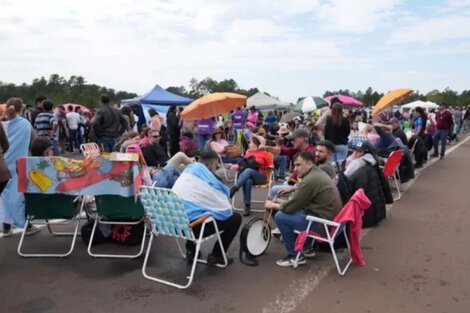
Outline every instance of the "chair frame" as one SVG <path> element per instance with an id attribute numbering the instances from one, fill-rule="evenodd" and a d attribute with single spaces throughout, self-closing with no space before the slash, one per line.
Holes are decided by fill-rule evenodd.
<path id="1" fill-rule="evenodd" d="M 84 143 L 80 145 L 80 149 L 84 157 L 87 158 L 97 157 L 101 155 L 101 152 L 100 148 L 97 143 L 92 142 L 90 143 Z"/>
<path id="2" fill-rule="evenodd" d="M 224 264 L 216 264 L 217 267 L 224 268 L 228 266 L 228 259 L 227 259 L 220 234 L 222 233 L 218 228 L 217 224 L 214 218 L 208 215 L 206 215 L 187 225 L 191 231 L 189 236 L 165 234 L 158 231 L 156 225 L 153 225 L 150 218 L 147 219 L 151 226 L 151 231 L 150 238 L 142 268 L 142 274 L 146 279 L 181 289 L 185 289 L 191 286 L 194 278 L 197 263 L 207 264 L 207 260 L 205 260 L 198 258 L 202 243 L 214 237 L 216 237 L 223 255 Z M 154 237 L 160 236 L 158 235 L 173 237 L 175 237 L 179 252 L 184 259 L 186 256 L 179 241 L 180 239 L 192 241 L 196 244 L 195 257 L 192 263 L 190 273 L 187 277 L 187 281 L 186 284 L 178 284 L 175 282 L 154 276 L 147 273 L 148 260 L 151 250 Z M 162 190 L 167 192 L 179 200 L 180 204 L 182 205 L 180 198 L 170 189 L 155 187 L 141 186 L 141 190 L 147 189 L 150 190 Z M 206 225 L 213 222 L 215 233 L 203 238 L 203 236 Z M 198 237 L 196 238 L 191 228 L 201 224 L 201 229 Z M 150 208 L 142 201 L 145 211 L 153 209 Z"/>
<path id="3" fill-rule="evenodd" d="M 340 276 L 344 276 L 346 272 L 352 263 L 351 250 L 348 236 L 346 230 L 346 223 L 337 223 L 332 221 L 309 215 L 305 217 L 309 222 L 306 229 L 307 233 L 307 237 L 322 242 L 326 242 L 329 244 L 334 261 L 337 271 Z M 349 256 L 349 259 L 346 264 L 343 268 L 341 268 L 336 251 L 334 247 L 334 243 L 337 236 L 342 233 L 344 233 L 346 243 Z M 323 225 L 326 237 L 319 236 L 309 233 L 308 233 L 313 223 L 318 223 Z M 298 261 L 300 257 L 302 252 L 298 252 L 294 261 L 294 268 L 298 267 Z M 334 228 L 334 232 L 330 233 L 329 228 Z M 300 233 L 298 230 L 296 233 Z"/>
<path id="4" fill-rule="evenodd" d="M 219 153 L 218 156 L 218 160 L 220 164 L 220 166 L 223 171 L 223 173 L 224 177 L 227 182 L 235 182 L 236 178 L 236 176 L 232 179 L 229 178 L 228 171 L 225 166 L 225 163 L 224 163 L 221 155 Z"/>
<path id="5" fill-rule="evenodd" d="M 37 222 L 33 223 L 34 215 L 28 215 L 26 219 L 25 225 L 18 245 L 17 252 L 19 255 L 26 258 L 31 257 L 37 257 L 48 258 L 59 257 L 61 258 L 69 256 L 73 251 L 75 246 L 77 235 L 80 235 L 79 230 L 80 222 L 84 206 L 84 202 L 82 202 L 78 213 L 72 219 L 64 221 L 62 220 L 52 223 L 49 219 L 45 219 L 45 223 Z M 45 225 L 48 229 L 51 234 L 55 236 L 72 236 L 71 244 L 69 250 L 65 253 L 24 253 L 22 249 L 27 229 L 29 224 L 34 225 Z M 73 232 L 56 232 L 52 229 L 52 225 L 66 225 L 71 223 L 75 221 L 75 227 Z M 78 199 L 78 196 L 74 201 L 75 203 Z"/>
<path id="6" fill-rule="evenodd" d="M 388 180 L 393 182 L 398 193 L 398 197 L 397 197 L 392 200 L 396 201 L 400 200 L 402 195 L 401 190 L 401 179 L 399 171 L 399 167 L 404 154 L 404 150 L 395 150 L 390 153 L 389 157 L 385 163 L 384 168 L 383 166 L 384 175 Z M 397 153 L 401 153 L 399 160 L 396 165 L 392 172 L 388 175 L 386 175 L 385 170 L 387 167 L 388 163 L 393 161 L 390 161 L 391 157 Z"/>
<path id="7" fill-rule="evenodd" d="M 274 179 L 274 169 L 270 169 L 267 179 L 265 184 L 261 185 L 252 185 L 252 188 L 266 188 L 267 190 L 267 194 L 266 199 L 262 200 L 251 200 L 251 204 L 264 204 L 265 202 L 268 198 L 270 190 L 273 185 Z M 233 210 L 240 211 L 244 211 L 244 208 L 236 207 L 235 204 L 235 195 L 232 199 L 232 204 Z M 251 208 L 251 212 L 265 213 L 265 209 L 255 209 Z M 238 177 L 238 171 L 235 176 L 234 183 L 235 184 L 236 184 Z"/>
<path id="8" fill-rule="evenodd" d="M 140 249 L 137 254 L 110 254 L 96 253 L 92 252 L 92 247 L 94 235 L 97 228 L 99 224 L 108 225 L 136 225 L 140 223 L 145 220 L 144 216 L 137 221 L 120 221 L 104 220 L 105 217 L 102 217 L 99 210 L 97 205 L 96 219 L 93 226 L 90 238 L 88 245 L 87 251 L 90 256 L 97 258 L 115 258 L 132 259 L 140 257 L 143 254 L 145 245 L 147 230 L 147 226 L 144 222 L 144 228 L 142 237 L 142 241 Z"/>

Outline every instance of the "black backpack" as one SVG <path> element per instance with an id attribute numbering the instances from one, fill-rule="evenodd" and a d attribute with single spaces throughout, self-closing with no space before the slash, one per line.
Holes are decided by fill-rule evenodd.
<path id="1" fill-rule="evenodd" d="M 337 170 L 338 180 L 336 185 L 341 197 L 342 203 L 344 206 L 348 201 L 353 193 L 351 184 L 348 178 L 344 173 L 345 170 L 346 160 L 342 160 L 344 161 L 340 164 L 339 162 L 335 162 L 336 168 Z"/>

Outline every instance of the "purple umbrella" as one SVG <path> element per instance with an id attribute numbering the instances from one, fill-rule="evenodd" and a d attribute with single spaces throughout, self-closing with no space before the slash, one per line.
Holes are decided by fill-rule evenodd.
<path id="1" fill-rule="evenodd" d="M 338 94 L 339 95 L 334 95 L 324 98 L 326 101 L 330 102 L 332 98 L 337 97 L 344 105 L 351 106 L 359 107 L 363 105 L 363 103 L 356 99 L 352 97 Z"/>

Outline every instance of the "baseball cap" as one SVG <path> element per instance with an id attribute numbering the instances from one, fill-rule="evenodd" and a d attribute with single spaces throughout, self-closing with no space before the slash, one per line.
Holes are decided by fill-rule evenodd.
<path id="1" fill-rule="evenodd" d="M 365 153 L 375 153 L 375 148 L 370 142 L 366 141 L 362 142 L 358 142 L 353 148 L 355 150 L 360 150 L 364 152 Z"/>
<path id="2" fill-rule="evenodd" d="M 299 128 L 300 129 L 296 129 L 290 136 L 287 136 L 288 139 L 291 139 L 299 137 L 307 138 L 307 139 L 309 138 L 309 134 L 307 130 Z"/>

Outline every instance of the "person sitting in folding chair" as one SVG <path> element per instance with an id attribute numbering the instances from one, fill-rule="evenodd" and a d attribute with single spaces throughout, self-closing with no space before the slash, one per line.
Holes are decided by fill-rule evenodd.
<path id="1" fill-rule="evenodd" d="M 287 267 L 294 266 L 295 256 L 294 244 L 297 236 L 294 231 L 299 230 L 304 230 L 308 223 L 305 215 L 312 215 L 329 220 L 333 220 L 342 207 L 341 198 L 333 180 L 322 170 L 318 168 L 315 164 L 314 156 L 308 152 L 304 151 L 295 155 L 294 160 L 294 171 L 296 171 L 301 179 L 296 191 L 285 201 L 278 199 L 266 201 L 265 206 L 268 209 L 273 209 L 278 210 L 274 218 L 284 240 L 284 244 L 287 251 L 287 256 L 277 261 L 276 264 L 282 267 Z M 312 248 L 305 250 L 296 263 L 300 265 L 306 263 L 306 257 L 314 257 L 314 252 Z M 312 225 L 312 230 L 318 233 L 322 233 L 322 228 L 318 225 Z"/>
<path id="2" fill-rule="evenodd" d="M 209 144 L 210 149 L 216 153 L 216 154 L 221 155 L 221 156 L 223 163 L 236 164 L 238 164 L 243 158 L 240 156 L 230 156 L 228 152 L 228 147 L 231 146 L 226 140 L 224 137 L 224 131 L 219 128 L 218 128 L 213 132 L 210 143 Z"/>
<path id="3" fill-rule="evenodd" d="M 187 166 L 174 185 L 172 189 L 182 200 L 189 219 L 191 223 L 205 216 L 212 216 L 216 221 L 219 231 L 221 231 L 221 240 L 226 253 L 231 243 L 236 235 L 241 224 L 241 215 L 233 211 L 229 199 L 229 189 L 214 173 L 218 167 L 218 157 L 216 153 L 212 151 L 200 151 L 199 163 L 194 163 Z M 211 265 L 224 264 L 224 258 L 218 242 L 216 242 L 212 251 L 207 258 L 207 263 Z M 194 242 L 186 241 L 186 257 L 189 264 L 194 261 L 196 248 Z M 213 224 L 207 224 L 204 233 L 204 237 L 212 235 L 215 231 Z M 201 224 L 192 228 L 197 239 L 201 229 Z M 229 264 L 234 260 L 228 259 Z"/>
<path id="4" fill-rule="evenodd" d="M 245 208 L 243 214 L 245 216 L 249 216 L 251 209 L 251 194 L 253 185 L 262 185 L 266 183 L 270 172 L 274 167 L 273 157 L 271 153 L 266 150 L 266 141 L 262 136 L 253 135 L 250 140 L 249 149 L 245 155 L 241 165 L 235 165 L 230 168 L 236 170 L 242 169 L 234 185 L 230 191 L 230 198 L 232 198 L 239 189 L 243 186 L 243 195 Z"/>

